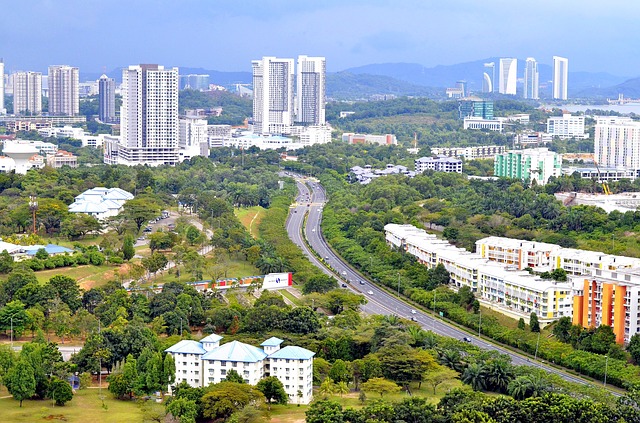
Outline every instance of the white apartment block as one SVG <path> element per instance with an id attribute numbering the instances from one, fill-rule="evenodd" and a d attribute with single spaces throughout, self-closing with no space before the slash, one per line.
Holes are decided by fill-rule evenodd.
<path id="1" fill-rule="evenodd" d="M 415 160 L 414 163 L 416 173 L 422 173 L 427 170 L 431 170 L 449 173 L 462 173 L 462 160 L 458 158 L 443 156 L 437 157 L 423 157 Z"/>
<path id="2" fill-rule="evenodd" d="M 476 241 L 476 252 L 484 258 L 501 263 L 511 265 L 519 269 L 530 267 L 537 271 L 543 272 L 561 268 L 571 275 L 588 275 L 595 269 L 607 269 L 611 270 L 636 267 L 640 267 L 640 259 L 629 257 L 605 254 L 605 253 L 561 247 L 554 244 L 491 236 Z"/>
<path id="3" fill-rule="evenodd" d="M 499 93 L 503 94 L 516 95 L 517 79 L 517 58 L 501 58 L 499 62 L 499 84 L 498 89 Z"/>
<path id="4" fill-rule="evenodd" d="M 596 119 L 594 139 L 594 161 L 602 167 L 622 168 L 633 170 L 640 169 L 640 122 L 635 122 L 628 118 L 605 117 Z"/>
<path id="5" fill-rule="evenodd" d="M 478 117 L 466 117 L 463 121 L 463 129 L 467 129 L 478 130 L 486 129 L 491 131 L 502 132 L 503 130 L 503 121 L 499 119 L 485 119 Z"/>
<path id="6" fill-rule="evenodd" d="M 547 123 L 547 133 L 554 137 L 557 137 L 561 139 L 568 139 L 573 138 L 584 139 L 588 138 L 588 134 L 585 133 L 585 123 L 584 116 L 573 116 L 570 114 L 563 114 L 562 118 L 556 116 L 548 118 Z"/>
<path id="7" fill-rule="evenodd" d="M 223 381 L 230 370 L 235 370 L 248 384 L 255 385 L 265 376 L 275 376 L 281 381 L 289 398 L 289 403 L 307 404 L 312 400 L 313 366 L 313 352 L 297 346 L 288 346 L 281 348 L 283 340 L 273 337 L 262 343 L 262 349 L 238 341 L 234 341 L 220 345 L 221 336 L 212 334 L 199 341 L 183 340 L 165 350 L 174 358 L 176 370 L 175 385 L 184 381 L 193 387 L 203 387 Z"/>
<path id="8" fill-rule="evenodd" d="M 294 126 L 292 129 L 292 135 L 298 135 L 300 142 L 303 146 L 309 146 L 317 144 L 325 144 L 331 142 L 331 127 L 324 125 L 313 125 L 311 126 L 302 127 Z"/>
<path id="9" fill-rule="evenodd" d="M 122 103 L 120 117 L 120 137 L 105 137 L 104 162 L 108 164 L 141 165 L 157 166 L 165 164 L 174 165 L 179 162 L 178 84 L 178 68 L 167 69 L 158 65 L 142 64 L 123 69 L 122 96 Z"/>
<path id="10" fill-rule="evenodd" d="M 491 146 L 456 147 L 437 147 L 431 148 L 431 153 L 438 156 L 458 157 L 462 157 L 466 160 L 481 159 L 489 158 L 493 159 L 496 155 L 506 151 L 506 146 L 489 145 Z"/>
<path id="11" fill-rule="evenodd" d="M 474 292 L 482 303 L 502 313 L 514 318 L 526 318 L 534 311 L 544 324 L 563 316 L 572 316 L 571 284 L 544 280 L 526 271 L 519 270 L 516 266 L 491 261 L 477 253 L 471 253 L 410 225 L 386 224 L 385 235 L 388 243 L 416 257 L 419 262 L 430 268 L 442 263 L 450 274 L 451 283 L 456 289 L 466 285 Z"/>
<path id="12" fill-rule="evenodd" d="M 326 59 L 323 57 L 310 57 L 302 55 L 298 56 L 297 65 L 296 116 L 296 121 L 304 124 L 317 125 L 325 125 L 326 83 Z"/>
<path id="13" fill-rule="evenodd" d="M 232 134 L 232 129 L 231 125 L 208 125 L 207 128 L 209 148 L 222 147 L 224 140 L 231 138 Z"/>
<path id="14" fill-rule="evenodd" d="M 79 68 L 66 65 L 55 65 L 48 68 L 49 115 L 75 116 L 79 114 Z"/>
<path id="15" fill-rule="evenodd" d="M 271 57 L 263 57 L 262 59 L 252 61 L 253 75 L 253 124 L 254 132 L 258 134 L 289 134 L 293 125 L 294 113 L 294 60 Z"/>
<path id="16" fill-rule="evenodd" d="M 208 156 L 209 141 L 208 138 L 208 126 L 206 120 L 195 117 L 186 116 L 179 119 L 180 135 L 180 161 L 188 160 L 196 156 Z"/>
<path id="17" fill-rule="evenodd" d="M 569 59 L 557 56 L 553 56 L 553 98 L 555 99 L 568 100 L 568 60 Z"/>
<path id="18" fill-rule="evenodd" d="M 39 72 L 17 72 L 12 75 L 13 85 L 13 106 L 15 115 L 40 115 L 42 112 L 42 74 Z"/>

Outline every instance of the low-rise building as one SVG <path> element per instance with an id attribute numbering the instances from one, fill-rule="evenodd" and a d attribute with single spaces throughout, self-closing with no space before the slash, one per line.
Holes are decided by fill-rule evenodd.
<path id="1" fill-rule="evenodd" d="M 506 150 L 506 146 L 489 145 L 487 146 L 450 147 L 435 147 L 430 149 L 432 154 L 439 156 L 457 157 L 461 157 L 466 160 L 481 159 L 493 159 L 498 154 L 504 153 Z"/>
<path id="2" fill-rule="evenodd" d="M 462 160 L 457 158 L 445 156 L 440 156 L 436 157 L 423 157 L 415 160 L 415 169 L 416 173 L 422 173 L 427 170 L 432 170 L 440 172 L 453 173 L 462 173 Z"/>
<path id="3" fill-rule="evenodd" d="M 280 347 L 284 340 L 273 337 L 268 339 L 261 344 L 263 349 L 237 341 L 220 345 L 221 336 L 212 334 L 199 341 L 183 340 L 164 350 L 173 356 L 176 369 L 175 384 L 185 382 L 194 387 L 205 387 L 225 380 L 230 370 L 234 370 L 249 384 L 256 385 L 264 376 L 276 376 L 282 383 L 291 403 L 307 404 L 312 400 L 313 362 L 314 352 L 295 346 Z"/>
<path id="4" fill-rule="evenodd" d="M 477 117 L 468 117 L 463 119 L 463 129 L 480 130 L 487 130 L 499 132 L 503 132 L 503 121 L 498 119 L 485 119 Z"/>
<path id="5" fill-rule="evenodd" d="M 63 150 L 59 150 L 53 154 L 48 154 L 46 157 L 47 165 L 51 167 L 56 169 L 60 168 L 64 166 L 68 166 L 74 168 L 78 168 L 77 156 L 67 151 Z"/>
<path id="6" fill-rule="evenodd" d="M 68 208 L 69 212 L 76 213 L 85 213 L 95 217 L 100 220 L 117 215 L 122 211 L 124 203 L 129 200 L 134 198 L 133 194 L 119 188 L 111 188 L 97 187 L 88 190 L 75 197 L 75 201 Z"/>
<path id="7" fill-rule="evenodd" d="M 351 168 L 348 177 L 351 182 L 357 182 L 361 184 L 368 184 L 374 179 L 384 176 L 393 175 L 404 175 L 411 178 L 416 176 L 416 172 L 407 170 L 407 167 L 400 165 L 387 164 L 386 169 L 375 169 L 370 165 L 366 165 L 365 167 L 355 166 Z"/>
<path id="8" fill-rule="evenodd" d="M 389 145 L 397 145 L 397 139 L 395 135 L 391 134 L 378 135 L 372 134 L 343 133 L 342 137 L 342 141 L 351 144 L 366 144 Z"/>

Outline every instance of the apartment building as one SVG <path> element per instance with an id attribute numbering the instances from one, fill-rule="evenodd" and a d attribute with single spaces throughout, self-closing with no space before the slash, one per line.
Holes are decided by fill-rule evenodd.
<path id="1" fill-rule="evenodd" d="M 314 352 L 295 346 L 280 347 L 284 340 L 273 337 L 263 342 L 260 348 L 237 341 L 233 341 L 220 345 L 221 336 L 212 334 L 199 341 L 183 340 L 164 350 L 174 358 L 176 370 L 175 384 L 186 382 L 193 387 L 204 387 L 224 380 L 230 370 L 235 370 L 248 384 L 255 385 L 265 376 L 275 376 L 281 381 L 289 398 L 289 403 L 307 404 L 312 400 L 313 366 Z"/>
<path id="2" fill-rule="evenodd" d="M 451 285 L 457 288 L 468 286 L 483 304 L 513 318 L 527 318 L 533 311 L 537 314 L 542 324 L 546 324 L 560 317 L 572 315 L 571 282 L 561 283 L 550 280 L 544 280 L 537 276 L 521 270 L 513 263 L 493 261 L 477 253 L 473 253 L 449 244 L 448 242 L 411 225 L 387 224 L 385 228 L 385 236 L 388 243 L 416 257 L 419 262 L 430 268 L 443 264 L 449 273 Z M 511 261 L 515 261 L 516 254 Z"/>
<path id="3" fill-rule="evenodd" d="M 74 116 L 79 114 L 79 68 L 66 65 L 55 65 L 49 66 L 48 75 L 49 99 L 48 104 L 50 115 Z"/>
<path id="4" fill-rule="evenodd" d="M 584 139 L 588 138 L 588 134 L 585 131 L 585 120 L 584 116 L 574 116 L 569 113 L 564 113 L 562 117 L 554 116 L 547 119 L 547 133 L 553 137 L 557 137 L 561 139 L 572 139 L 570 138 Z"/>
<path id="5" fill-rule="evenodd" d="M 582 326 L 586 328 L 599 326 L 603 324 L 612 327 L 618 344 L 626 344 L 634 334 L 640 333 L 640 267 L 628 269 L 593 269 L 591 274 L 572 277 L 573 289 L 573 324 Z"/>
<path id="6" fill-rule="evenodd" d="M 437 147 L 431 148 L 431 153 L 439 156 L 458 157 L 462 157 L 466 160 L 481 159 L 488 158 L 493 159 L 498 154 L 504 153 L 506 150 L 505 146 L 490 145 L 486 146 L 453 147 Z"/>
<path id="7" fill-rule="evenodd" d="M 545 185 L 548 181 L 550 177 L 557 177 L 561 176 L 562 156 L 545 148 L 533 148 L 535 149 L 514 150 L 510 150 L 504 153 L 496 155 L 494 165 L 494 176 L 520 179 L 525 182 L 531 182 L 535 181 L 537 185 Z"/>
<path id="8" fill-rule="evenodd" d="M 416 173 L 421 173 L 427 170 L 431 170 L 449 173 L 462 173 L 462 161 L 461 159 L 445 156 L 440 156 L 438 157 L 423 157 L 415 160 L 414 164 Z"/>

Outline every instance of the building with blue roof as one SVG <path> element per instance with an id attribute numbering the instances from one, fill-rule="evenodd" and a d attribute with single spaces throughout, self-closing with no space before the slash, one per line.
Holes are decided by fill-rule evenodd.
<path id="1" fill-rule="evenodd" d="M 32 245 L 23 247 L 26 255 L 30 257 L 35 256 L 37 252 L 41 249 L 43 249 L 51 256 L 59 255 L 64 254 L 71 254 L 74 250 L 61 246 L 53 244 L 49 244 L 45 245 Z"/>
<path id="2" fill-rule="evenodd" d="M 203 387 L 225 380 L 230 370 L 235 370 L 247 383 L 255 385 L 265 376 L 276 376 L 282 383 L 291 403 L 308 404 L 312 398 L 313 364 L 314 352 L 297 346 L 287 346 L 280 348 L 283 340 L 272 336 L 261 344 L 262 349 L 239 341 L 233 341 L 220 345 L 223 336 L 212 334 L 198 341 L 183 340 L 164 350 L 174 358 L 176 370 L 175 384 L 185 381 L 192 387 Z"/>

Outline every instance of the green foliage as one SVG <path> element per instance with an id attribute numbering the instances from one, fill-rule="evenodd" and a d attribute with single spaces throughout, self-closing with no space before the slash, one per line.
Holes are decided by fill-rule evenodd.
<path id="1" fill-rule="evenodd" d="M 531 332 L 540 332 L 540 327 L 538 318 L 536 313 L 532 312 L 530 316 L 529 324 Z"/>
<path id="2" fill-rule="evenodd" d="M 255 387 L 263 394 L 267 401 L 270 406 L 272 401 L 277 404 L 286 404 L 289 400 L 288 396 L 285 391 L 282 383 L 277 377 L 272 376 L 261 379 Z"/>
<path id="3" fill-rule="evenodd" d="M 70 384 L 66 380 L 62 380 L 58 378 L 54 377 L 50 382 L 49 387 L 49 392 L 48 396 L 54 400 L 57 406 L 64 406 L 68 402 L 72 400 L 73 396 L 73 392 Z"/>
<path id="4" fill-rule="evenodd" d="M 20 359 L 8 372 L 3 379 L 3 382 L 14 399 L 20 401 L 20 408 L 24 399 L 28 399 L 36 394 L 36 381 L 34 375 L 33 369 L 28 361 L 24 359 Z"/>
<path id="5" fill-rule="evenodd" d="M 264 395 L 256 388 L 250 385 L 231 382 L 220 382 L 209 387 L 207 392 L 202 396 L 202 407 L 204 417 L 212 419 L 226 419 L 239 410 L 249 404 L 258 402 L 265 401 Z"/>
<path id="6" fill-rule="evenodd" d="M 182 398 L 177 398 L 170 402 L 166 406 L 166 411 L 179 420 L 180 423 L 195 423 L 198 412 L 198 408 L 195 401 Z"/>
<path id="7" fill-rule="evenodd" d="M 244 383 L 244 380 L 237 371 L 233 369 L 229 369 L 225 378 L 225 381 L 229 382 L 240 383 L 240 384 Z"/>

